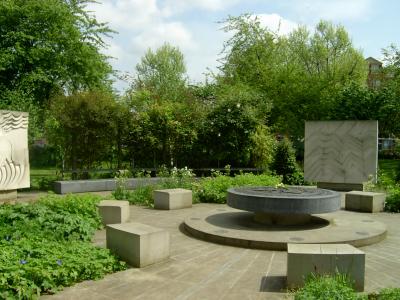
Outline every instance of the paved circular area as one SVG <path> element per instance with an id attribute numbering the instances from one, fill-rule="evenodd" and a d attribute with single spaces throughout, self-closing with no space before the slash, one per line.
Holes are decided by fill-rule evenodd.
<path id="1" fill-rule="evenodd" d="M 184 219 L 194 214 L 217 209 L 226 209 L 227 205 L 209 204 L 194 204 L 193 207 L 179 210 L 156 210 L 138 206 L 130 206 L 130 222 L 137 222 L 165 229 L 170 233 L 171 241 L 171 255 L 168 261 L 140 269 L 134 268 L 108 275 L 100 280 L 81 282 L 54 295 L 44 295 L 39 299 L 60 300 L 78 299 L 83 300 L 127 300 L 138 299 L 167 300 L 171 299 L 190 300 L 232 300 L 253 299 L 284 300 L 293 299 L 286 289 L 287 252 L 283 251 L 270 251 L 227 246 L 208 242 L 188 236 L 181 229 L 181 225 Z M 400 219 L 398 214 L 380 213 L 371 214 L 340 211 L 334 214 L 352 217 L 358 216 L 385 223 L 388 228 L 387 238 L 381 242 L 360 248 L 366 253 L 365 284 L 365 292 L 373 292 L 385 287 L 400 287 L 400 278 L 399 274 L 400 264 Z M 97 232 L 94 241 L 97 245 L 105 247 L 105 229 Z"/>
<path id="2" fill-rule="evenodd" d="M 236 246 L 247 248 L 277 250 L 287 250 L 287 243 L 347 243 L 358 247 L 373 244 L 385 239 L 387 230 L 384 224 L 365 215 L 361 215 L 357 213 L 351 213 L 343 214 L 339 212 L 312 216 L 313 221 L 309 224 L 288 226 L 260 224 L 253 219 L 254 214 L 231 208 L 225 207 L 194 214 L 186 218 L 184 222 L 185 228 L 194 237 L 221 244 Z"/>

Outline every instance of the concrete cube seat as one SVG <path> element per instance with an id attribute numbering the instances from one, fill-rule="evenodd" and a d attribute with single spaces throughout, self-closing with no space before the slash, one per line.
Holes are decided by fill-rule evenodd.
<path id="1" fill-rule="evenodd" d="M 107 248 L 119 256 L 130 265 L 136 267 L 142 267 L 162 261 L 169 257 L 170 242 L 169 233 L 162 229 L 139 223 L 124 223 L 120 224 L 115 224 L 107 225 L 106 230 L 106 240 Z"/>
<path id="2" fill-rule="evenodd" d="M 325 275 L 326 274 L 333 275 L 338 272 L 342 274 L 347 274 L 350 280 L 354 282 L 354 288 L 358 291 L 364 291 L 365 265 L 365 253 L 362 251 L 348 244 L 288 244 L 287 275 L 288 288 L 294 288 L 303 286 L 306 278 L 311 274 Z"/>
<path id="3" fill-rule="evenodd" d="M 363 192 L 357 191 L 353 191 L 345 194 L 345 206 L 346 210 L 350 210 L 366 212 L 374 213 L 375 212 L 379 212 L 383 211 L 386 196 L 385 193 Z"/>
<path id="4" fill-rule="evenodd" d="M 126 222 L 129 218 L 130 214 L 129 207 L 129 201 L 111 200 L 103 200 L 97 205 L 100 216 L 104 225 L 111 224 L 115 224 L 122 223 Z"/>
<path id="5" fill-rule="evenodd" d="M 192 191 L 184 189 L 178 188 L 177 189 L 173 189 L 155 190 L 153 193 L 154 203 L 154 208 L 159 209 L 169 210 L 178 209 L 192 207 Z"/>

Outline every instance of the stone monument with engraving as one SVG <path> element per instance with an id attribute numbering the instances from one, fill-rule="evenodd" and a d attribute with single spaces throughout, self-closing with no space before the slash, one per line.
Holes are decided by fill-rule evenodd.
<path id="1" fill-rule="evenodd" d="M 317 187 L 322 188 L 345 191 L 356 190 L 363 190 L 363 184 L 369 180 L 376 182 L 377 173 L 378 149 L 378 121 L 308 121 L 305 124 L 305 145 L 304 168 L 304 175 L 306 180 L 317 182 Z"/>
<path id="2" fill-rule="evenodd" d="M 17 189 L 30 187 L 29 155 L 28 150 L 28 113 L 22 112 L 0 110 L 0 202 L 17 199 Z"/>

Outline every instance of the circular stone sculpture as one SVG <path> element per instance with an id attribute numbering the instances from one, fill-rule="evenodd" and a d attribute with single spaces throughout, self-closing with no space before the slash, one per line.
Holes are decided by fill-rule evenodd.
<path id="1" fill-rule="evenodd" d="M 306 187 L 281 187 L 277 188 L 268 186 L 262 187 L 247 187 L 233 188 L 228 190 L 227 202 L 228 206 L 238 209 L 253 212 L 255 213 L 254 220 L 258 222 L 267 224 L 292 225 L 306 224 L 312 221 L 311 214 L 318 214 L 332 212 L 339 210 L 341 203 L 340 194 L 334 191 L 322 189 Z"/>

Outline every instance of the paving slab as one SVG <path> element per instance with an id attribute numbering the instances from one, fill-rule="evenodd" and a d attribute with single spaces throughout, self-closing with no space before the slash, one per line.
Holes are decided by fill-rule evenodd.
<path id="1" fill-rule="evenodd" d="M 227 205 L 209 204 L 196 204 L 192 207 L 179 210 L 163 211 L 136 206 L 130 206 L 130 220 L 165 229 L 170 233 L 171 241 L 171 253 L 170 260 L 140 269 L 134 268 L 105 276 L 102 280 L 81 282 L 54 295 L 44 295 L 41 299 L 146 299 L 282 299 L 292 299 L 291 295 L 286 292 L 286 281 L 287 255 L 285 251 L 279 251 L 248 249 L 217 244 L 194 238 L 182 230 L 182 224 L 184 219 L 195 213 L 205 213 L 211 210 L 220 209 L 227 209 Z M 400 215 L 385 213 L 370 214 L 358 212 L 339 211 L 347 217 L 360 217 L 367 216 L 375 221 L 384 223 L 388 230 L 386 239 L 375 244 L 359 248 L 366 253 L 366 266 L 365 291 L 370 292 L 386 287 L 400 287 L 400 229 Z M 105 229 L 96 233 L 94 241 L 99 246 L 105 246 Z"/>

